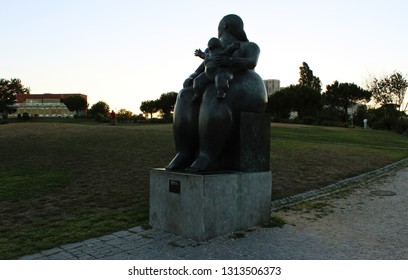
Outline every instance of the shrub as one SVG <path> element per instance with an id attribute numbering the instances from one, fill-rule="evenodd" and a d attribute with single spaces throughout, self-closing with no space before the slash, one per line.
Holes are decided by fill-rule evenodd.
<path id="1" fill-rule="evenodd" d="M 305 125 L 311 125 L 317 122 L 317 118 L 309 116 L 304 116 L 302 120 Z"/>
<path id="2" fill-rule="evenodd" d="M 30 119 L 30 115 L 26 112 L 25 111 L 22 115 L 22 120 L 25 121 L 29 121 Z"/>
<path id="3" fill-rule="evenodd" d="M 136 115 L 132 117 L 132 119 L 133 123 L 137 123 L 143 121 L 144 121 L 147 119 L 141 114 L 137 115 Z"/>
<path id="4" fill-rule="evenodd" d="M 377 120 L 371 123 L 370 127 L 373 129 L 380 130 L 385 130 L 386 128 L 386 126 L 383 119 L 379 120 Z"/>
<path id="5" fill-rule="evenodd" d="M 101 113 L 96 113 L 94 117 L 96 121 L 100 122 L 104 122 L 105 120 L 105 116 Z"/>
<path id="6" fill-rule="evenodd" d="M 406 135 L 408 134 L 408 119 L 404 119 L 406 118 L 398 120 L 397 124 L 396 125 L 396 131 L 399 133 Z"/>

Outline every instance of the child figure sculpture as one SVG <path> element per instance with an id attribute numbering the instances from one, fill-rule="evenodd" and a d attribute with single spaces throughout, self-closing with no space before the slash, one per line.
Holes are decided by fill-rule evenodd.
<path id="1" fill-rule="evenodd" d="M 195 55 L 203 59 L 204 59 L 205 71 L 198 76 L 194 79 L 193 88 L 195 93 L 193 97 L 193 103 L 201 100 L 203 94 L 208 84 L 214 81 L 217 91 L 217 99 L 224 99 L 229 88 L 229 81 L 233 79 L 233 74 L 231 70 L 225 67 L 217 66 L 216 59 L 218 55 L 224 55 L 231 56 L 233 52 L 240 48 L 240 43 L 236 42 L 224 47 L 221 42 L 218 38 L 211 38 L 208 43 L 208 48 L 203 52 L 199 49 L 195 50 Z"/>

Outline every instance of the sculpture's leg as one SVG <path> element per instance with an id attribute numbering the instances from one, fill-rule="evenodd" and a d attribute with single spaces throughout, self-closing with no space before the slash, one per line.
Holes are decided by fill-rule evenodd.
<path id="1" fill-rule="evenodd" d="M 223 148 L 225 147 L 227 139 L 229 139 L 233 126 L 233 117 L 230 109 L 224 101 L 220 101 L 215 98 L 205 100 L 205 95 L 201 107 L 199 119 L 199 133 L 200 137 L 199 142 L 200 143 L 199 154 L 197 158 L 190 167 L 185 170 L 189 172 L 195 172 L 210 171 L 219 167 L 216 164 Z M 212 93 L 216 94 L 215 86 Z"/>
<path id="2" fill-rule="evenodd" d="M 176 150 L 176 154 L 172 161 L 166 166 L 166 170 L 173 170 L 184 169 L 190 165 L 194 161 L 198 148 L 198 120 L 199 104 L 196 105 L 192 103 L 194 92 L 192 87 L 183 89 L 179 92 L 175 106 L 173 118 L 173 131 Z"/>
<path id="3" fill-rule="evenodd" d="M 226 94 L 229 89 L 229 81 L 233 79 L 233 74 L 229 71 L 222 71 L 224 72 L 219 72 L 215 77 L 215 84 L 218 92 L 217 97 L 219 99 L 224 99 L 226 96 Z"/>

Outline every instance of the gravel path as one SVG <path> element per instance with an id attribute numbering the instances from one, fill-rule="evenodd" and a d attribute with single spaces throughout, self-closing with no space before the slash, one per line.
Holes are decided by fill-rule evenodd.
<path id="1" fill-rule="evenodd" d="M 273 216 L 282 217 L 287 224 L 282 227 L 267 228 L 257 227 L 229 235 L 222 236 L 205 242 L 198 242 L 151 229 L 147 230 L 138 227 L 78 243 L 68 244 L 32 255 L 22 257 L 21 259 L 135 259 L 260 259 L 320 260 L 355 259 L 408 259 L 408 166 L 396 171 L 391 171 L 385 176 L 356 185 L 344 191 L 308 200 L 275 210 Z"/>

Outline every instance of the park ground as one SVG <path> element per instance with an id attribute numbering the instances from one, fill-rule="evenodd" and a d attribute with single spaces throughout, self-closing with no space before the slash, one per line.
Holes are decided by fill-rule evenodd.
<path id="1" fill-rule="evenodd" d="M 0 259 L 11 259 L 67 243 L 79 241 L 135 226 L 148 226 L 149 172 L 151 168 L 166 166 L 174 154 L 174 145 L 171 124 L 139 124 L 110 126 L 106 124 L 49 122 L 8 123 L 0 126 L 0 253 Z M 408 137 L 387 131 L 280 124 L 273 123 L 271 137 L 271 169 L 273 173 L 273 200 L 325 186 L 331 183 L 369 171 L 408 157 Z"/>

